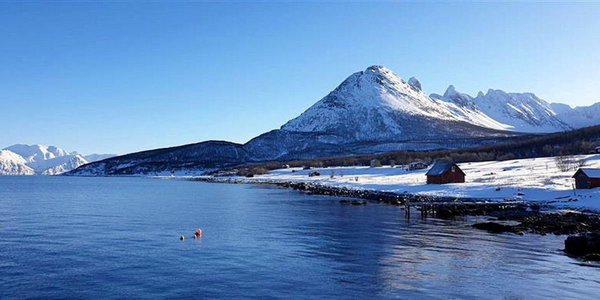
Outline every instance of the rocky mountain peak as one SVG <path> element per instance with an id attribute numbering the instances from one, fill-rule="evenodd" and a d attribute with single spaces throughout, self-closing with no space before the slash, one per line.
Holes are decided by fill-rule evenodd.
<path id="1" fill-rule="evenodd" d="M 443 96 L 445 98 L 451 98 L 457 95 L 458 94 L 456 90 L 454 85 L 449 85 L 445 92 Z"/>
<path id="2" fill-rule="evenodd" d="M 408 81 L 408 84 L 416 90 L 418 91 L 422 91 L 422 87 L 420 81 L 414 77 L 410 77 Z"/>
<path id="3" fill-rule="evenodd" d="M 392 73 L 393 72 L 389 69 L 383 66 L 379 65 L 371 65 L 373 66 L 369 66 L 365 71 L 366 72 L 374 72 L 384 74 L 388 73 Z"/>

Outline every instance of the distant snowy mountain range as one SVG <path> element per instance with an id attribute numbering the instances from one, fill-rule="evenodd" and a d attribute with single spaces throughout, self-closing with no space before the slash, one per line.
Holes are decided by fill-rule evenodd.
<path id="1" fill-rule="evenodd" d="M 501 90 L 489 90 L 485 95 L 482 91 L 474 98 L 469 95 L 457 92 L 452 84 L 442 96 L 435 94 L 430 95 L 431 98 L 448 103 L 455 104 L 460 108 L 459 114 L 464 111 L 472 115 L 482 115 L 495 122 L 488 124 L 480 124 L 486 127 L 520 132 L 535 133 L 548 133 L 568 130 L 595 125 L 600 121 L 592 116 L 583 116 L 577 120 L 572 117 L 582 111 L 594 110 L 594 106 L 573 108 L 564 104 L 550 104 L 531 93 L 508 93 Z"/>
<path id="2" fill-rule="evenodd" d="M 0 175 L 57 175 L 77 168 L 88 163 L 116 156 L 105 154 L 95 154 L 84 156 L 76 152 L 69 152 L 54 146 L 17 144 L 0 150 Z"/>
<path id="3" fill-rule="evenodd" d="M 280 129 L 267 132 L 242 145 L 223 141 L 212 141 L 129 154 L 89 164 L 69 173 L 75 175 L 99 175 L 197 173 L 216 168 L 251 162 L 303 159 L 403 150 L 416 150 L 465 147 L 491 143 L 520 136 L 527 133 L 551 133 L 600 124 L 600 104 L 584 107 L 572 108 L 564 104 L 551 104 L 530 93 L 509 93 L 499 90 L 490 90 L 485 94 L 481 92 L 475 97 L 459 92 L 451 85 L 443 95 L 423 93 L 421 82 L 414 78 L 405 81 L 390 70 L 381 66 L 371 66 L 365 70 L 352 74 L 331 92 L 300 115 L 283 125 Z"/>

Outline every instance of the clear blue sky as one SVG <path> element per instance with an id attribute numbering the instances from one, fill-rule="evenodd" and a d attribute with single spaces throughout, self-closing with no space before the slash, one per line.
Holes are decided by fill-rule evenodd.
<path id="1" fill-rule="evenodd" d="M 2 120 L 0 147 L 18 143 L 46 143 L 85 153 L 122 153 L 214 139 L 244 142 L 260 133 L 277 128 L 323 97 L 349 75 L 374 64 L 386 65 L 404 78 L 417 76 L 427 93 L 442 93 L 449 84 L 454 84 L 458 90 L 472 94 L 490 87 L 519 92 L 530 91 L 551 102 L 562 102 L 574 105 L 588 105 L 600 100 L 600 4 L 508 4 L 328 3 L 179 3 L 175 4 L 130 2 L 94 3 L 29 3 L 1 2 L 0 10 L 0 105 Z"/>

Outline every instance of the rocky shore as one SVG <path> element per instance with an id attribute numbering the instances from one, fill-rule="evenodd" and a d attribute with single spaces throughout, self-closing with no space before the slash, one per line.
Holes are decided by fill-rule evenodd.
<path id="1" fill-rule="evenodd" d="M 437 202 L 442 203 L 455 201 L 459 199 L 453 197 L 436 197 L 420 195 L 404 194 L 400 194 L 389 192 L 370 190 L 351 189 L 347 188 L 330 186 L 306 182 L 297 182 L 270 180 L 261 180 L 249 178 L 221 177 L 198 177 L 190 180 L 197 181 L 216 183 L 249 184 L 265 184 L 302 191 L 308 194 L 327 195 L 332 196 L 357 198 L 394 205 L 405 205 L 408 203 L 416 203 Z M 460 199 L 463 202 L 476 202 L 483 199 Z"/>
<path id="2" fill-rule="evenodd" d="M 215 183 L 251 184 L 265 184 L 297 190 L 309 194 L 324 195 L 340 197 L 339 203 L 343 205 L 365 205 L 369 202 L 380 203 L 391 205 L 402 206 L 407 216 L 411 216 L 411 210 L 418 210 L 422 218 L 433 217 L 447 219 L 459 218 L 469 216 L 487 216 L 489 221 L 472 224 L 474 228 L 494 233 L 512 233 L 516 234 L 531 233 L 544 235 L 548 234 L 565 235 L 570 235 L 565 242 L 565 252 L 573 256 L 582 257 L 587 260 L 600 260 L 600 248 L 597 244 L 600 233 L 600 215 L 596 213 L 584 212 L 560 212 L 542 211 L 545 207 L 535 203 L 526 203 L 522 201 L 506 201 L 500 202 L 483 199 L 427 196 L 423 195 L 402 194 L 380 191 L 354 189 L 330 186 L 313 183 L 221 177 L 199 177 L 191 180 Z M 588 243 L 581 241 L 587 237 L 595 237 Z"/>

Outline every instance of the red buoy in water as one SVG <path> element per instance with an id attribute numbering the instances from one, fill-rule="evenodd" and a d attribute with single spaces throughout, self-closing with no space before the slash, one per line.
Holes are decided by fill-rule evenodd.
<path id="1" fill-rule="evenodd" d="M 201 229 L 200 228 L 196 229 L 196 230 L 194 234 L 196 238 L 200 238 L 201 237 L 203 233 Z"/>

